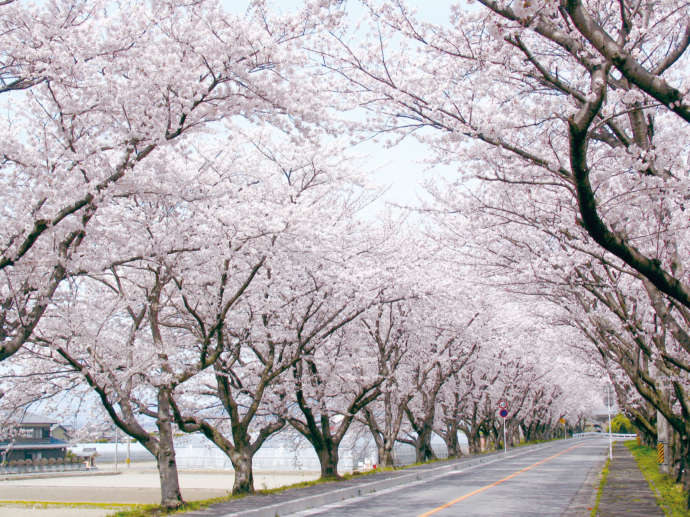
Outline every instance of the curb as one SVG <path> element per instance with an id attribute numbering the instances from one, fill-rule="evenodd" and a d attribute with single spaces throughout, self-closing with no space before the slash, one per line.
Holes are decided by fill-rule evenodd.
<path id="1" fill-rule="evenodd" d="M 438 467 L 421 469 L 390 478 L 332 490 L 322 493 L 272 504 L 254 509 L 243 509 L 243 511 L 220 514 L 219 517 L 273 517 L 291 514 L 365 495 L 407 484 L 424 481 L 443 476 L 488 462 L 498 461 L 501 457 L 512 458 L 543 448 L 552 446 L 561 441 L 533 445 L 512 450 L 508 455 L 501 451 L 477 457 L 471 457 L 457 460 L 450 464 Z M 202 511 L 194 514 L 195 515 L 204 515 Z"/>

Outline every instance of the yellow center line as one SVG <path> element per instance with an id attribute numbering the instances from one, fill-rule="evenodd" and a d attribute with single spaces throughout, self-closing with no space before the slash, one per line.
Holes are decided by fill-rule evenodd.
<path id="1" fill-rule="evenodd" d="M 574 449 L 583 445 L 585 443 L 580 443 L 551 456 L 537 462 L 511 474 L 497 481 L 482 487 L 462 496 L 440 506 L 418 516 L 420 517 L 427 517 L 443 510 L 471 497 L 503 483 L 519 475 L 553 459 Z"/>

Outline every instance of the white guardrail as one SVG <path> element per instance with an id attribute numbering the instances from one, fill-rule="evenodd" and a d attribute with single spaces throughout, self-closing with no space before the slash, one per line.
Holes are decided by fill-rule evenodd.
<path id="1" fill-rule="evenodd" d="M 574 438 L 601 437 L 608 437 L 610 433 L 604 432 L 587 432 L 583 433 L 575 433 L 571 436 Z M 638 436 L 635 434 L 611 433 L 611 438 L 616 439 L 634 439 Z"/>

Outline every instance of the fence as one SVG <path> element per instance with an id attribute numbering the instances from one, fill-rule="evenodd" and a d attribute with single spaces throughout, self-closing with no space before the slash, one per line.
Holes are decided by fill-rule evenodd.
<path id="1" fill-rule="evenodd" d="M 43 458 L 35 460 L 14 460 L 0 465 L 0 475 L 11 474 L 42 473 L 87 470 L 86 462 L 82 459 L 73 458 L 75 460 L 67 459 Z"/>
<path id="2" fill-rule="evenodd" d="M 265 443 L 254 456 L 253 465 L 255 471 L 293 472 L 298 471 L 320 471 L 320 466 L 317 455 L 309 443 L 303 437 L 278 437 Z M 216 445 L 199 435 L 188 435 L 175 438 L 175 451 L 178 468 L 183 469 L 218 470 L 231 470 L 232 466 L 229 458 Z M 131 462 L 152 462 L 156 459 L 139 443 L 87 443 L 74 445 L 68 449 L 75 454 L 96 453 L 96 465 L 117 462 L 123 465 L 129 457 Z M 339 451 L 339 471 L 348 472 L 356 469 L 363 465 L 370 465 L 377 462 L 377 453 L 373 440 L 361 439 L 342 443 Z M 396 444 L 394 451 L 395 461 L 399 466 L 415 462 L 415 452 L 412 446 L 404 444 Z M 443 441 L 434 434 L 431 445 L 438 458 L 447 458 L 447 450 Z M 461 435 L 461 444 L 466 452 L 466 442 Z"/>

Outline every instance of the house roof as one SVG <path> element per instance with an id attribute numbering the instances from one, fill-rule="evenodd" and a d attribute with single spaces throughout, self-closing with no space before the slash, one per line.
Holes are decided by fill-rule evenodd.
<path id="1" fill-rule="evenodd" d="M 25 450 L 30 449 L 34 450 L 39 449 L 56 449 L 65 448 L 69 446 L 68 442 L 51 438 L 50 442 L 18 442 L 10 445 L 11 450 Z M 8 448 L 8 442 L 0 442 L 0 450 L 4 450 Z"/>
<path id="2" fill-rule="evenodd" d="M 43 424 L 52 425 L 58 422 L 45 416 L 29 413 L 25 413 L 19 422 L 22 424 Z"/>
<path id="3" fill-rule="evenodd" d="M 8 417 L 8 421 L 18 423 L 21 425 L 53 425 L 58 423 L 57 421 L 45 416 L 27 412 L 20 414 L 14 414 Z"/>

